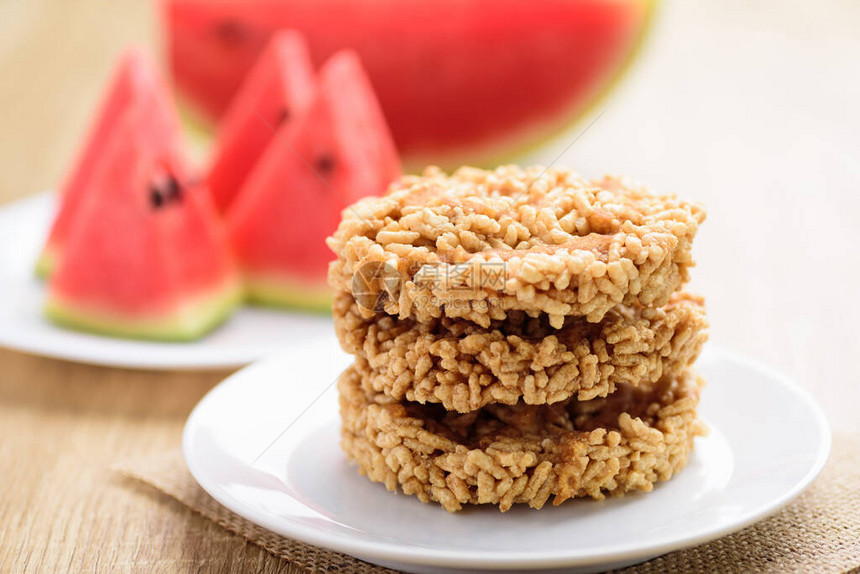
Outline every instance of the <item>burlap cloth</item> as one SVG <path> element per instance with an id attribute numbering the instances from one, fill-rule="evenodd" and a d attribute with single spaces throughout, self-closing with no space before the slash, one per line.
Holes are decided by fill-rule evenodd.
<path id="1" fill-rule="evenodd" d="M 736 533 L 695 548 L 671 553 L 623 570 L 624 573 L 703 572 L 843 572 L 860 569 L 860 436 L 838 436 L 834 438 L 833 452 L 822 474 L 807 490 L 788 506 L 769 518 Z M 169 495 L 198 513 L 286 561 L 312 572 L 337 572 L 342 574 L 392 572 L 345 555 L 317 548 L 270 533 L 224 508 L 201 489 L 188 472 L 179 451 L 152 458 L 135 461 L 118 468 L 125 474 L 144 482 Z"/>

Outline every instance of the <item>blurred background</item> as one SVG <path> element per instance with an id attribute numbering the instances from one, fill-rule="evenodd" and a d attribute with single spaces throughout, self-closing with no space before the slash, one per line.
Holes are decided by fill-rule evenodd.
<path id="1" fill-rule="evenodd" d="M 856 226 L 860 216 L 860 5 L 854 1 L 726 0 L 703 2 L 665 0 L 656 14 L 651 31 L 632 68 L 609 95 L 565 133 L 543 147 L 517 159 L 522 163 L 551 163 L 574 138 L 582 135 L 556 162 L 588 175 L 623 174 L 707 205 L 709 216 L 697 240 L 693 287 L 707 296 L 713 341 L 765 361 L 796 378 L 821 400 L 837 430 L 860 430 L 855 414 L 860 398 L 860 377 L 852 359 L 860 355 L 860 310 L 854 298 L 860 279 Z M 129 43 L 140 43 L 164 54 L 152 3 L 139 0 L 3 0 L 0 4 L 0 203 L 54 187 L 71 158 L 118 53 Z M 586 133 L 580 132 L 600 113 Z"/>

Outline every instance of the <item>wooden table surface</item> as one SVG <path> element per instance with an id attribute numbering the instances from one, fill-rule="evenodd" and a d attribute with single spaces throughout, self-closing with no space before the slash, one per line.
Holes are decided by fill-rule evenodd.
<path id="1" fill-rule="evenodd" d="M 593 128 L 558 162 L 592 175 L 605 171 L 624 173 L 707 204 L 710 215 L 697 242 L 694 286 L 708 297 L 713 342 L 745 352 L 787 372 L 819 398 L 836 430 L 860 432 L 860 382 L 854 358 L 860 357 L 860 306 L 854 304 L 859 281 L 856 226 L 860 218 L 860 72 L 860 4 L 848 0 L 823 3 L 737 0 L 702 3 L 667 1 L 647 50 Z M 178 448 L 183 423 L 192 406 L 226 373 L 153 373 L 86 366 L 0 350 L 0 571 L 227 570 L 288 571 L 292 568 L 159 494 L 110 471 L 112 463 Z M 116 52 L 127 42 L 155 45 L 150 3 L 139 0 L 9 0 L 0 4 L 0 204 L 53 186 L 68 161 Z M 551 147 L 536 158 L 547 162 L 556 156 Z M 554 147 L 563 149 L 573 134 Z"/>

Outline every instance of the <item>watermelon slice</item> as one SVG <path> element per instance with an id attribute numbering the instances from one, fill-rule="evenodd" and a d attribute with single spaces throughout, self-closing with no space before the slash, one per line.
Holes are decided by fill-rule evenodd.
<path id="1" fill-rule="evenodd" d="M 46 312 L 49 318 L 66 326 L 117 336 L 163 340 L 189 340 L 197 338 L 225 319 L 241 299 L 237 267 L 226 239 L 225 230 L 205 186 L 192 184 L 188 169 L 172 140 L 152 122 L 160 103 L 148 99 L 128 110 L 114 126 L 75 212 L 64 240 L 63 253 L 50 280 Z"/>
<path id="2" fill-rule="evenodd" d="M 252 168 L 272 138 L 277 127 L 290 122 L 302 113 L 312 97 L 314 74 L 306 44 L 302 36 L 298 33 L 285 31 L 276 33 L 246 78 L 221 123 L 219 137 L 208 177 L 208 184 L 219 210 L 225 212 Z"/>
<path id="3" fill-rule="evenodd" d="M 362 197 L 381 194 L 400 173 L 399 161 L 393 141 L 369 82 L 358 58 L 353 52 L 340 52 L 320 69 L 317 89 L 309 109 L 291 125 L 281 128 L 250 175 L 227 215 L 228 231 L 244 272 L 246 293 L 250 301 L 266 304 L 297 306 L 314 309 L 329 309 L 330 295 L 325 281 L 328 263 L 332 258 L 324 239 L 336 229 L 343 209 Z"/>
<path id="4" fill-rule="evenodd" d="M 340 48 L 355 48 L 365 64 L 400 151 L 410 164 L 439 163 L 447 165 L 494 163 L 563 129 L 570 120 L 582 116 L 622 71 L 640 41 L 652 10 L 652 0 L 493 0 L 389 0 L 347 2 L 343 0 L 165 0 L 164 22 L 174 83 L 188 101 L 211 118 L 219 118 L 269 36 L 280 28 L 291 28 L 306 34 L 316 66 Z"/>
<path id="5" fill-rule="evenodd" d="M 143 98 L 155 98 L 163 102 L 153 107 L 153 116 L 148 120 L 149 128 L 144 135 L 150 134 L 159 138 L 166 137 L 178 141 L 180 137 L 180 121 L 170 102 L 168 87 L 156 70 L 151 60 L 136 48 L 130 48 L 120 57 L 91 127 L 84 139 L 80 153 L 59 189 L 59 209 L 50 231 L 49 237 L 36 265 L 36 274 L 41 277 L 47 277 L 62 254 L 72 220 L 92 185 L 93 173 L 101 159 L 111 132 L 121 116 Z"/>

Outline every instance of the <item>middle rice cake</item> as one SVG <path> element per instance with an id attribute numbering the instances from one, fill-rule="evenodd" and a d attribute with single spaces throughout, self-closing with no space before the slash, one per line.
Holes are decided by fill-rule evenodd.
<path id="1" fill-rule="evenodd" d="M 354 368 L 362 387 L 369 392 L 381 392 L 394 399 L 441 404 L 445 409 L 465 413 L 490 404 L 512 405 L 520 401 L 528 405 L 551 404 L 574 397 L 581 401 L 609 395 L 621 382 L 632 386 L 655 382 L 666 375 L 679 375 L 696 359 L 707 337 L 707 322 L 702 298 L 683 292 L 674 294 L 667 305 L 657 308 L 619 305 L 609 311 L 599 323 L 589 323 L 582 318 L 568 317 L 560 329 L 551 328 L 545 315 L 534 317 L 511 311 L 505 321 L 495 321 L 486 329 L 466 320 L 443 317 L 422 322 L 411 319 L 398 319 L 380 311 L 367 318 L 350 293 L 337 294 L 333 309 L 335 328 L 343 349 L 357 358 Z"/>

